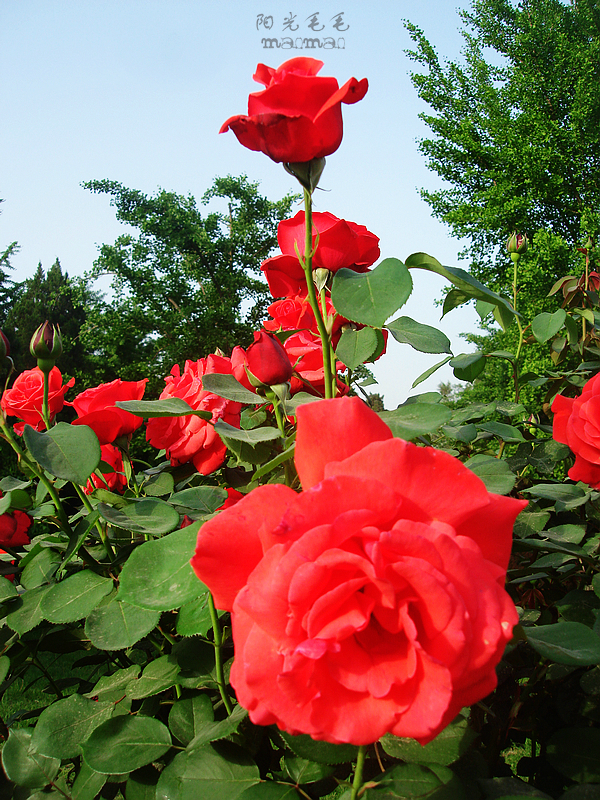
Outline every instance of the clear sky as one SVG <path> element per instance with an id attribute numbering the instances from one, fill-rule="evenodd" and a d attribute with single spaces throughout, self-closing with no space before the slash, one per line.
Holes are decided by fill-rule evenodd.
<path id="1" fill-rule="evenodd" d="M 444 263 L 456 266 L 460 246 L 432 216 L 418 189 L 439 187 L 438 176 L 428 171 L 415 141 L 428 133 L 418 114 L 426 109 L 408 79 L 411 63 L 403 52 L 411 43 L 402 20 L 417 23 L 444 58 L 459 59 L 462 42 L 457 8 L 446 0 L 386 0 L 371 5 L 353 0 L 295 0 L 291 3 L 239 0 L 1 0 L 0 7 L 0 81 L 2 105 L 0 191 L 0 249 L 17 239 L 21 248 L 13 262 L 16 281 L 32 276 L 39 261 L 48 269 L 57 257 L 69 275 L 81 275 L 92 266 L 100 244 L 113 241 L 125 229 L 117 222 L 107 196 L 93 194 L 81 188 L 82 181 L 107 178 L 150 194 L 159 188 L 200 198 L 216 176 L 245 173 L 273 201 L 298 187 L 280 165 L 241 146 L 232 133 L 217 135 L 224 119 L 247 110 L 248 92 L 261 89 L 251 78 L 259 61 L 274 67 L 297 54 L 318 57 L 325 63 L 321 74 L 335 76 L 341 84 L 350 77 L 369 78 L 370 90 L 359 104 L 344 107 L 344 139 L 339 150 L 329 157 L 315 208 L 364 225 L 380 237 L 381 255 L 405 259 L 411 252 L 427 251 Z M 389 409 L 417 391 L 433 390 L 453 375 L 446 367 L 411 393 L 413 378 L 441 359 L 393 342 L 374 370 Z M 401 312 L 427 324 L 438 325 L 442 279 L 420 271 L 413 274 L 415 292 Z M 343 47 L 317 51 L 263 49 L 262 38 L 285 36 L 284 19 L 292 14 L 299 29 L 294 35 L 343 38 Z M 455 354 L 470 350 L 457 334 L 475 328 L 475 312 L 465 308 L 452 311 L 438 326 L 450 336 Z M 314 14 L 323 31 L 312 33 L 307 25 Z M 347 30 L 340 32 L 331 28 L 338 14 Z"/>

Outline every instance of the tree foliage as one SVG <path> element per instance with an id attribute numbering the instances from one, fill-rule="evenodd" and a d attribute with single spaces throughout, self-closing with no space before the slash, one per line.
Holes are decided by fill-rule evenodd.
<path id="1" fill-rule="evenodd" d="M 558 0 L 474 0 L 470 10 L 459 12 L 465 27 L 462 63 L 441 60 L 423 32 L 414 25 L 406 24 L 416 47 L 408 54 L 421 70 L 412 74 L 413 84 L 431 110 L 421 115 L 433 134 L 419 143 L 429 167 L 445 181 L 442 189 L 421 191 L 436 217 L 448 225 L 453 235 L 467 241 L 464 254 L 470 258 L 472 274 L 491 288 L 512 296 L 512 265 L 503 246 L 513 229 L 527 234 L 533 246 L 518 270 L 518 307 L 526 323 L 545 308 L 544 300 L 556 280 L 565 275 L 582 272 L 582 261 L 575 249 L 600 231 L 600 2 L 592 0 L 565 3 Z M 484 324 L 485 335 L 467 337 L 483 351 L 514 350 L 518 333 L 514 327 L 505 333 Z M 479 392 L 478 399 L 503 397 L 509 384 L 504 373 L 508 365 L 496 360 Z M 523 353 L 523 365 L 532 370 L 547 356 L 547 347 L 530 341 Z"/>
<path id="2" fill-rule="evenodd" d="M 96 193 L 108 194 L 120 220 L 139 231 L 121 235 L 113 245 L 104 244 L 89 276 L 90 281 L 106 274 L 111 276 L 111 298 L 95 305 L 88 318 L 83 335 L 87 345 L 96 355 L 96 370 L 102 379 L 150 377 L 151 386 L 159 387 L 174 364 L 197 359 L 217 349 L 229 351 L 237 344 L 246 344 L 265 313 L 268 296 L 267 284 L 259 278 L 261 263 L 275 247 L 278 222 L 289 212 L 293 199 L 290 195 L 277 202 L 270 202 L 258 192 L 258 184 L 230 176 L 217 179 L 201 200 L 203 206 L 214 200 L 220 208 L 203 215 L 194 198 L 160 190 L 155 196 L 149 196 L 113 181 L 90 181 L 84 186 Z"/>

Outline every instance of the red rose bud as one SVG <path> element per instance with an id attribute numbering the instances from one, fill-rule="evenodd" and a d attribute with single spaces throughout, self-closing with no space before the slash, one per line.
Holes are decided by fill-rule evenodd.
<path id="1" fill-rule="evenodd" d="M 528 239 L 526 235 L 516 232 L 514 232 L 508 240 L 507 243 L 507 250 L 509 254 L 524 254 L 528 248 Z"/>
<path id="2" fill-rule="evenodd" d="M 10 354 L 10 345 L 9 341 L 5 335 L 1 330 L 0 332 L 0 363 L 4 361 Z"/>
<path id="3" fill-rule="evenodd" d="M 30 351 L 32 355 L 38 359 L 38 367 L 44 372 L 48 372 L 53 368 L 56 361 L 62 355 L 62 339 L 59 326 L 52 324 L 47 320 L 37 328 L 32 337 L 30 344 Z"/>
<path id="4" fill-rule="evenodd" d="M 263 384 L 270 386 L 287 382 L 291 378 L 293 369 L 290 360 L 284 347 L 276 337 L 263 331 L 254 332 L 254 343 L 246 350 L 248 371 Z"/>

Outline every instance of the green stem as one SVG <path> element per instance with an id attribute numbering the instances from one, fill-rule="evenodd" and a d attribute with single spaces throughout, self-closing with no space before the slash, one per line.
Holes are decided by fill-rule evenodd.
<path id="1" fill-rule="evenodd" d="M 354 778 L 352 786 L 352 791 L 350 800 L 356 800 L 360 789 L 363 783 L 362 777 L 364 764 L 366 755 L 366 746 L 364 745 L 359 747 Z"/>
<path id="2" fill-rule="evenodd" d="M 45 425 L 47 430 L 51 429 L 50 428 L 49 405 L 49 373 L 43 370 L 42 369 L 43 377 L 43 393 L 42 416 Z"/>
<path id="3" fill-rule="evenodd" d="M 299 260 L 304 270 L 307 287 L 308 299 L 315 317 L 322 345 L 324 373 L 325 399 L 331 399 L 334 395 L 332 388 L 335 384 L 335 376 L 332 369 L 331 356 L 331 341 L 319 305 L 312 273 L 312 202 L 310 194 L 305 188 L 304 192 L 305 212 L 305 226 L 306 232 L 304 258 Z"/>
<path id="4" fill-rule="evenodd" d="M 519 317 L 515 315 L 516 320 L 519 332 L 519 339 L 513 367 L 513 373 L 515 393 L 515 402 L 519 403 L 519 360 L 524 340 L 524 331 Z M 519 253 L 512 253 L 511 257 L 513 261 L 513 308 L 516 313 L 517 310 L 517 281 Z"/>
<path id="5" fill-rule="evenodd" d="M 208 595 L 208 602 L 214 637 L 215 659 L 215 669 L 217 682 L 222 700 L 228 715 L 231 715 L 233 710 L 230 699 L 226 691 L 223 669 L 221 648 L 223 643 L 222 631 L 220 625 L 213 598 L 211 592 Z"/>
<path id="6" fill-rule="evenodd" d="M 107 532 L 103 527 L 99 519 L 95 521 L 95 526 L 100 536 L 100 538 L 106 550 L 111 562 L 115 560 L 116 556 L 115 552 L 109 540 Z M 90 514 L 92 513 L 93 509 L 84 491 L 77 484 L 73 483 L 77 493 L 82 503 Z"/>

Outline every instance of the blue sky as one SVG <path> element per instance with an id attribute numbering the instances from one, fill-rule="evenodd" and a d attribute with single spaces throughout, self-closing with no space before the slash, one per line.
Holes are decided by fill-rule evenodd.
<path id="1" fill-rule="evenodd" d="M 344 141 L 328 161 L 315 208 L 364 225 L 380 237 L 381 255 L 405 259 L 411 252 L 426 251 L 448 264 L 456 264 L 460 246 L 431 215 L 418 190 L 440 186 L 438 177 L 428 171 L 415 141 L 428 133 L 417 114 L 427 109 L 417 96 L 408 76 L 411 64 L 403 52 L 411 43 L 402 21 L 407 19 L 421 27 L 442 56 L 457 60 L 462 43 L 457 7 L 445 0 L 387 0 L 370 7 L 364 2 L 274 2 L 171 0 L 4 0 L 0 5 L 0 65 L 3 121 L 0 130 L 0 198 L 0 248 L 17 239 L 22 249 L 13 260 L 15 280 L 31 276 L 39 261 L 48 269 L 57 257 L 70 276 L 82 274 L 91 267 L 100 244 L 113 241 L 123 231 L 106 196 L 92 194 L 81 188 L 82 181 L 107 178 L 151 194 L 159 188 L 200 197 L 218 175 L 246 173 L 273 200 L 296 188 L 293 179 L 267 157 L 241 147 L 232 133 L 217 135 L 223 121 L 234 114 L 245 113 L 248 93 L 261 88 L 251 80 L 258 62 L 274 66 L 307 51 L 263 49 L 264 36 L 283 38 L 284 19 L 293 13 L 300 35 L 344 35 L 344 48 L 308 52 L 326 62 L 321 74 L 336 76 L 341 84 L 350 77 L 369 78 L 370 90 L 359 104 L 344 107 Z M 412 380 L 441 357 L 421 354 L 395 342 L 374 370 L 390 409 L 410 395 Z M 434 304 L 444 284 L 437 276 L 417 272 L 413 296 L 401 312 L 427 324 L 437 325 L 440 311 Z M 455 355 L 469 349 L 457 334 L 475 327 L 474 311 L 458 309 L 438 324 L 451 338 Z M 448 370 L 437 373 L 416 391 L 432 390 L 452 376 Z M 331 29 L 332 21 L 340 13 L 348 29 L 341 34 Z M 324 30 L 311 34 L 307 23 L 315 13 Z M 258 14 L 274 18 L 270 30 L 257 25 Z"/>

